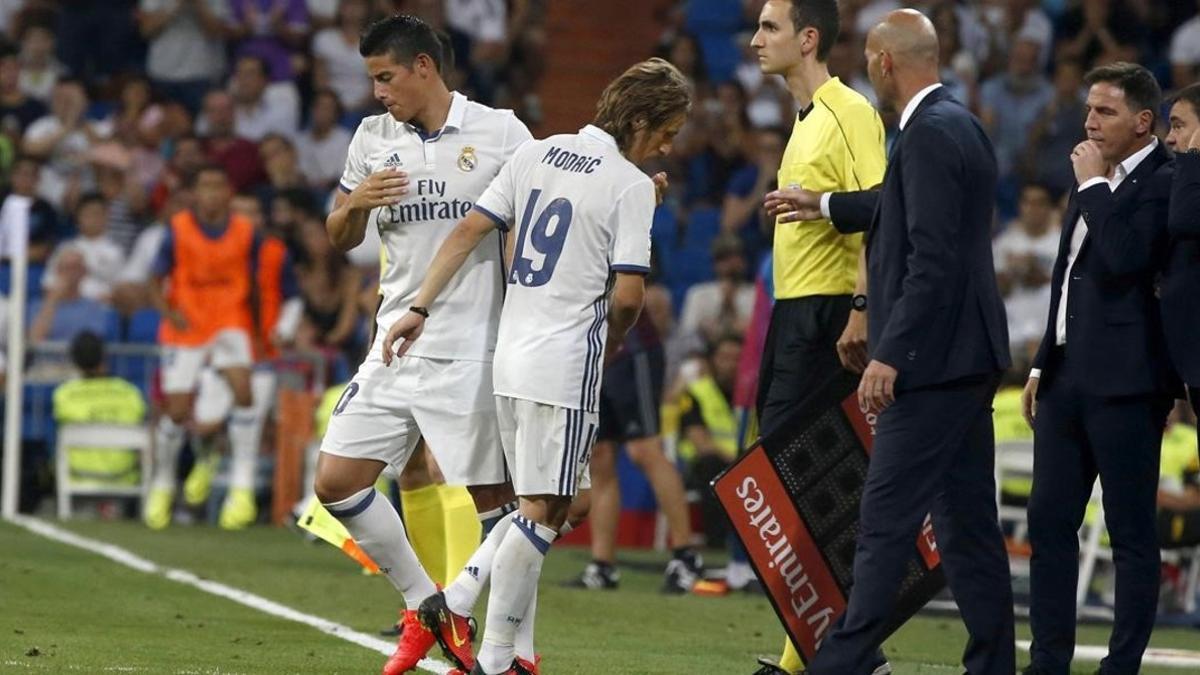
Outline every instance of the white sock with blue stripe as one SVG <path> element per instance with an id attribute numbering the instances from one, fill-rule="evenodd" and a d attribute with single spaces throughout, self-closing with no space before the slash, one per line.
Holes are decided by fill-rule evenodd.
<path id="1" fill-rule="evenodd" d="M 545 555 L 556 536 L 556 531 L 518 514 L 513 520 L 495 556 L 484 638 L 478 657 L 479 664 L 485 673 L 503 673 L 511 666 L 515 654 L 515 638 L 535 595 Z"/>
<path id="2" fill-rule="evenodd" d="M 323 503 L 326 509 L 344 525 L 358 544 L 372 559 L 396 589 L 403 594 L 407 609 L 415 610 L 423 600 L 436 592 L 436 586 L 419 561 L 408 538 L 401 518 L 389 501 L 371 486 L 358 492 L 346 499 L 331 503 Z"/>
<path id="3" fill-rule="evenodd" d="M 447 606 L 452 612 L 461 616 L 470 616 L 481 592 L 491 573 L 494 557 L 516 513 L 516 501 L 493 510 L 478 514 L 485 534 L 482 542 L 456 577 L 444 590 Z"/>

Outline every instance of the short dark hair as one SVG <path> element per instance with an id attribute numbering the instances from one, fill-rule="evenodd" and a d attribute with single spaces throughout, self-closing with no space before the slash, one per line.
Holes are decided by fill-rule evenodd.
<path id="1" fill-rule="evenodd" d="M 86 206 L 96 203 L 107 206 L 107 200 L 99 193 L 94 191 L 83 194 L 76 203 L 74 211 L 77 214 L 83 210 Z"/>
<path id="2" fill-rule="evenodd" d="M 237 59 L 238 62 L 243 61 L 251 61 L 257 64 L 260 72 L 265 79 L 270 80 L 271 72 L 270 66 L 267 60 L 260 56 L 253 54 L 242 54 Z"/>
<path id="3" fill-rule="evenodd" d="M 187 177 L 186 186 L 190 189 L 196 186 L 201 176 L 207 173 L 219 173 L 228 180 L 228 173 L 223 165 L 207 162 L 200 166 Z"/>
<path id="4" fill-rule="evenodd" d="M 705 342 L 705 356 L 708 360 L 714 358 L 721 346 L 727 343 L 733 343 L 740 347 L 744 346 L 744 339 L 742 334 L 733 329 L 727 329 Z"/>
<path id="5" fill-rule="evenodd" d="M 95 371 L 105 360 L 105 349 L 103 340 L 93 332 L 85 330 L 76 335 L 71 341 L 69 347 L 70 358 L 77 368 L 85 373 Z"/>
<path id="6" fill-rule="evenodd" d="M 1085 75 L 1084 84 L 1089 87 L 1101 82 L 1111 84 L 1123 90 L 1128 105 L 1135 113 L 1144 110 L 1152 111 L 1152 120 L 1157 120 L 1162 101 L 1162 91 L 1157 81 L 1151 72 L 1141 65 L 1127 62 L 1116 62 L 1094 68 Z"/>
<path id="7" fill-rule="evenodd" d="M 1195 83 L 1179 90 L 1168 101 L 1170 105 L 1183 101 L 1191 104 L 1194 113 L 1200 117 L 1200 83 Z"/>
<path id="8" fill-rule="evenodd" d="M 823 63 L 827 61 L 829 53 L 838 39 L 840 28 L 840 18 L 837 0 L 791 0 L 791 9 L 790 14 L 794 28 L 797 33 L 807 27 L 816 28 L 819 34 L 817 57 L 818 61 Z"/>
<path id="9" fill-rule="evenodd" d="M 368 26 L 360 38 L 359 49 L 360 55 L 365 58 L 387 54 L 398 64 L 410 66 L 420 54 L 426 54 L 434 63 L 440 74 L 445 58 L 445 45 L 433 28 L 420 18 L 410 15 L 394 15 L 376 21 Z"/>

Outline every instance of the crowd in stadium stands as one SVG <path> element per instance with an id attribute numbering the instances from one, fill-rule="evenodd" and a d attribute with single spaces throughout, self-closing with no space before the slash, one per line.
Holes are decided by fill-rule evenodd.
<path id="1" fill-rule="evenodd" d="M 448 34 L 456 57 L 450 85 L 489 105 L 511 108 L 535 131 L 541 120 L 540 90 L 547 0 L 12 0 L 0 0 L 0 166 L 3 193 L 32 197 L 28 331 L 32 343 L 69 340 L 87 330 L 112 343 L 155 343 L 158 318 L 148 293 L 167 217 L 188 201 L 188 177 L 209 161 L 224 167 L 237 193 L 232 207 L 287 244 L 305 311 L 291 347 L 326 357 L 343 379 L 361 356 L 373 318 L 379 262 L 377 238 L 345 256 L 332 249 L 323 227 L 353 131 L 362 116 L 379 112 L 358 53 L 358 33 L 372 18 L 395 11 L 418 14 Z M 828 60 L 831 72 L 873 100 L 864 69 L 863 36 L 887 12 L 906 3 L 927 12 L 939 30 L 943 81 L 983 122 L 994 143 L 1002 179 L 996 196 L 995 263 L 1008 311 L 1016 372 L 1024 374 L 1045 325 L 1061 210 L 1074 181 L 1068 151 L 1083 138 L 1083 74 L 1095 65 L 1122 59 L 1150 67 L 1168 93 L 1196 81 L 1200 60 L 1200 1 L 1173 0 L 841 0 L 843 31 Z M 696 85 L 696 104 L 671 156 L 643 168 L 668 173 L 672 184 L 655 218 L 653 283 L 646 310 L 668 345 L 668 400 L 697 399 L 691 387 L 706 372 L 729 403 L 735 380 L 716 363 L 737 360 L 726 337 L 748 331 L 774 228 L 762 210 L 762 196 L 772 189 L 796 110 L 781 80 L 763 75 L 749 43 L 763 0 L 693 0 L 664 4 L 658 54 L 676 64 Z M 694 453 L 728 456 L 722 440 L 685 433 Z M 0 297 L 10 292 L 7 262 L 0 273 Z M 895 114 L 883 114 L 890 136 L 895 133 Z"/>

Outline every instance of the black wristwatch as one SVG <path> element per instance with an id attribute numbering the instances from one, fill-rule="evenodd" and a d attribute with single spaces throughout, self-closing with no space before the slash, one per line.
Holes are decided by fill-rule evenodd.
<path id="1" fill-rule="evenodd" d="M 416 306 L 414 305 L 409 308 L 409 311 L 417 314 L 427 319 L 430 315 L 428 310 L 426 307 Z"/>
<path id="2" fill-rule="evenodd" d="M 852 303 L 851 308 L 855 311 L 863 312 L 867 310 L 867 295 L 856 294 L 852 296 Z"/>

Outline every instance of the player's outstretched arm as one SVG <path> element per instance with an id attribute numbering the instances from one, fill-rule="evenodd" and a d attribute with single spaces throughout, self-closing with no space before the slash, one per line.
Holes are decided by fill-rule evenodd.
<path id="1" fill-rule="evenodd" d="M 390 169 L 385 169 L 370 175 L 349 193 L 338 192 L 333 210 L 326 219 L 326 228 L 331 242 L 336 249 L 345 252 L 357 247 L 363 241 L 370 211 L 375 208 L 397 204 L 408 191 L 408 177 L 406 173 Z"/>
<path id="2" fill-rule="evenodd" d="M 425 314 L 441 292 L 462 266 L 468 256 L 485 236 L 496 227 L 495 222 L 478 211 L 472 210 L 458 224 L 442 244 L 431 264 L 413 305 L 419 311 L 409 311 L 391 326 L 383 342 L 382 358 L 385 365 L 390 364 L 393 356 L 402 357 L 421 334 L 426 318 Z"/>

